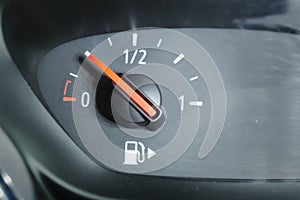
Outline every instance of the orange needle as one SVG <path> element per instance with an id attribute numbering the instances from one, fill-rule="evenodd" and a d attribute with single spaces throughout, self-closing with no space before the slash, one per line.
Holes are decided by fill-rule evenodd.
<path id="1" fill-rule="evenodd" d="M 119 76 L 105 64 L 90 53 L 91 52 L 86 51 L 85 54 L 89 60 L 90 61 L 95 65 L 107 76 L 134 102 L 137 106 L 151 118 L 153 118 L 157 113 L 157 111 L 153 108 L 151 104 L 150 104 L 139 94 L 127 83 Z"/>

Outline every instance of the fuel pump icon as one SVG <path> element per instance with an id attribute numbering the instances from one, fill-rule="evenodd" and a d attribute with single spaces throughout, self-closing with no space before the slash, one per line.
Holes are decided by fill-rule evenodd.
<path id="1" fill-rule="evenodd" d="M 143 143 L 135 141 L 126 141 L 125 143 L 124 160 L 123 164 L 126 165 L 138 165 L 139 163 L 143 163 L 145 160 L 145 147 Z M 149 159 L 155 155 L 156 153 L 152 150 L 149 147 L 147 150 L 147 159 Z M 140 146 L 141 150 L 140 152 L 138 149 L 138 145 Z"/>

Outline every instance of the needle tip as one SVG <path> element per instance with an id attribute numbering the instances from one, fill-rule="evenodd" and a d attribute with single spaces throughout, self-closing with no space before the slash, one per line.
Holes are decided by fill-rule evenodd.
<path id="1" fill-rule="evenodd" d="M 85 51 L 85 54 L 88 58 L 91 54 L 89 51 Z"/>

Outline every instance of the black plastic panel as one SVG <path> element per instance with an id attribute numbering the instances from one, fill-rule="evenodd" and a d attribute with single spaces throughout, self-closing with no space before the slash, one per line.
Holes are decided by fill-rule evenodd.
<path id="1" fill-rule="evenodd" d="M 152 1 L 145 4 L 140 1 L 65 1 L 11 0 L 7 5 L 2 25 L 4 32 L 5 42 L 1 32 L 0 55 L 0 123 L 21 152 L 34 175 L 38 177 L 42 173 L 57 184 L 73 193 L 96 199 L 101 197 L 124 198 L 135 198 L 164 199 L 168 198 L 207 199 L 299 199 L 299 191 L 300 185 L 297 180 L 276 180 L 260 181 L 240 179 L 231 180 L 217 179 L 176 179 L 156 177 L 146 177 L 114 173 L 103 168 L 92 161 L 75 145 L 61 128 L 54 120 L 36 97 L 31 88 L 38 94 L 38 89 L 36 79 L 36 71 L 39 59 L 55 46 L 67 41 L 89 35 L 146 26 L 187 27 L 208 27 L 243 28 L 260 29 L 298 34 L 297 22 L 299 18 L 299 7 L 296 1 L 224 1 L 179 1 L 175 4 L 171 1 Z M 291 109 L 298 112 L 299 93 L 295 92 L 292 99 L 296 102 Z M 269 142 L 276 147 L 282 146 L 270 140 Z M 275 56 L 283 62 L 287 61 L 279 56 Z M 287 70 L 283 70 L 278 75 L 285 74 Z M 254 25 L 246 25 L 254 20 Z M 299 130 L 299 126 L 295 126 L 293 130 Z M 296 82 L 293 87 L 297 87 L 300 83 Z M 293 129 L 290 125 L 285 130 Z M 290 142 L 286 140 L 287 148 Z M 262 26 L 255 26 L 258 22 Z M 300 77 L 295 74 L 294 78 Z M 143 18 L 149 16 L 148 20 Z M 290 92 L 287 86 L 286 91 Z M 285 168 L 281 170 L 290 170 Z"/>
<path id="2" fill-rule="evenodd" d="M 300 138 L 298 132 L 300 125 L 299 121 L 300 113 L 297 107 L 297 100 L 300 90 L 298 78 L 300 65 L 300 43 L 299 36 L 269 32 L 261 32 L 245 30 L 207 29 L 193 29 L 177 29 L 181 32 L 190 36 L 205 48 L 218 66 L 225 85 L 227 98 L 227 109 L 225 125 L 221 136 L 214 150 L 204 159 L 199 159 L 197 155 L 205 134 L 198 133 L 192 145 L 186 153 L 175 163 L 162 170 L 151 173 L 153 175 L 196 178 L 239 179 L 300 179 L 300 170 L 298 166 L 300 162 L 300 147 L 297 142 Z M 77 57 L 87 49 L 93 49 L 95 45 L 109 37 L 108 35 L 100 35 L 80 39 L 66 43 L 50 51 L 42 61 L 39 67 L 38 80 L 43 94 L 55 117 L 73 140 L 81 146 L 74 124 L 71 103 L 62 103 L 63 91 L 66 80 L 71 79 L 74 83 L 75 79 L 69 76 L 69 72 L 77 72 L 80 65 Z M 201 109 L 202 119 L 209 114 Z M 202 129 L 207 125 L 203 124 L 199 127 Z M 109 134 L 115 134 L 112 129 Z M 69 85 L 71 91 L 73 84 Z"/>

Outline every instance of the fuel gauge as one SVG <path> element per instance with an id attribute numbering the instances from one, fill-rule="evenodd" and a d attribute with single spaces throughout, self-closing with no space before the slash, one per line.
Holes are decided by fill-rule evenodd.
<path id="1" fill-rule="evenodd" d="M 226 96 L 223 82 L 217 67 L 203 47 L 191 38 L 179 32 L 168 29 L 143 29 L 119 33 L 107 38 L 92 49 L 85 49 L 85 58 L 76 75 L 72 96 L 76 101 L 72 101 L 72 109 L 74 121 L 79 138 L 87 152 L 98 162 L 114 170 L 130 173 L 148 173 L 166 167 L 181 157 L 191 144 L 198 133 L 205 136 L 198 154 L 199 158 L 203 158 L 212 150 L 220 135 L 224 124 L 226 109 Z"/>

